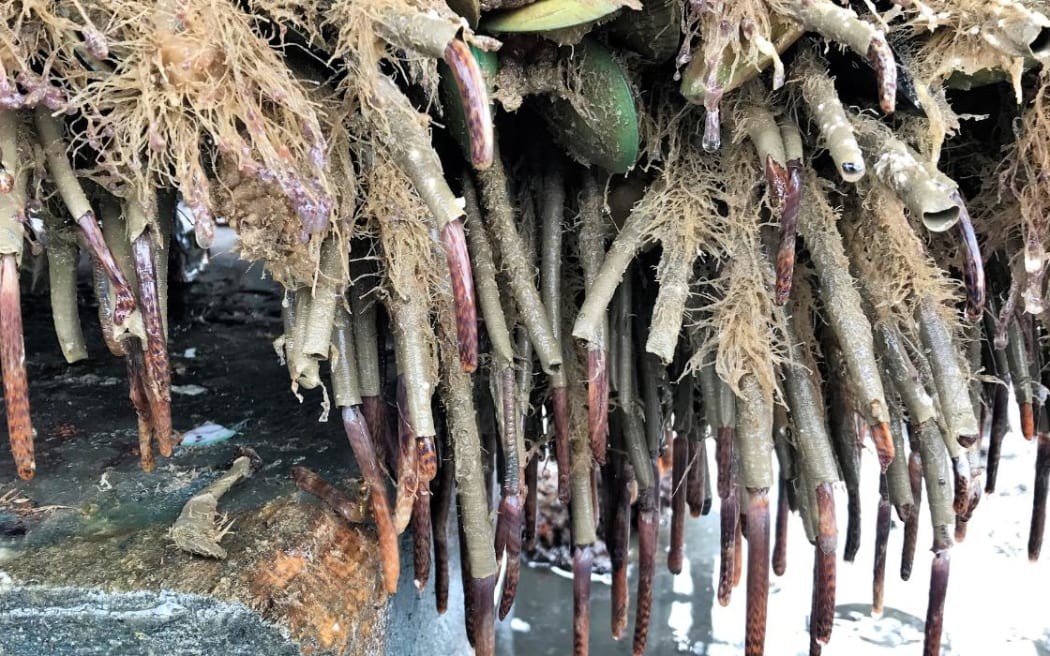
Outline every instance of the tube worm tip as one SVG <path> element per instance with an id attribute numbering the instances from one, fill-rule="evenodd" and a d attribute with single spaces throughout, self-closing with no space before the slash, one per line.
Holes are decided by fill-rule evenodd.
<path id="1" fill-rule="evenodd" d="M 889 425 L 886 421 L 871 426 L 871 436 L 877 452 L 880 465 L 881 473 L 885 474 L 890 464 L 893 460 L 895 456 L 895 449 Z"/>
<path id="2" fill-rule="evenodd" d="M 490 169 L 494 161 L 494 129 L 486 82 L 478 64 L 466 43 L 456 39 L 448 43 L 444 52 L 444 60 L 451 70 L 459 92 L 467 124 L 470 142 L 470 158 L 473 167 L 478 170 Z"/>
<path id="3" fill-rule="evenodd" d="M 950 564 L 949 553 L 947 549 L 936 551 L 932 565 L 928 605 L 925 625 L 924 656 L 939 656 L 941 652 L 941 641 L 943 626 L 943 619 L 944 605 L 950 570 Z"/>
<path id="4" fill-rule="evenodd" d="M 1045 530 L 1047 492 L 1050 485 L 1050 436 L 1040 435 L 1038 444 L 1034 485 L 1033 505 L 1028 544 L 1028 555 L 1030 562 L 1037 562 L 1040 556 L 1041 548 Z"/>
<path id="5" fill-rule="evenodd" d="M 768 604 L 769 584 L 770 532 L 768 491 L 764 489 L 749 489 L 747 519 L 748 563 L 745 653 L 749 656 L 761 656 L 764 652 Z"/>
<path id="6" fill-rule="evenodd" d="M 879 101 L 880 107 L 885 114 L 892 114 L 895 110 L 897 87 L 897 65 L 891 49 L 884 36 L 880 34 L 871 40 L 866 57 L 877 75 Z"/>
<path id="7" fill-rule="evenodd" d="M 589 651 L 590 613 L 590 587 L 593 562 L 593 551 L 590 545 L 584 545 L 575 547 L 573 558 L 573 621 L 574 635 L 573 639 L 574 651 L 574 656 L 586 656 Z"/>
<path id="8" fill-rule="evenodd" d="M 31 480 L 35 473 L 34 438 L 31 421 L 26 372 L 23 327 L 21 312 L 19 278 L 16 260 L 14 254 L 5 254 L 0 263 L 0 367 L 2 371 L 5 408 L 10 444 L 18 476 L 24 480 Z"/>
<path id="9" fill-rule="evenodd" d="M 1021 424 L 1022 434 L 1026 440 L 1032 440 L 1035 434 L 1034 415 L 1033 404 L 1029 402 L 1021 402 L 1019 405 Z"/>

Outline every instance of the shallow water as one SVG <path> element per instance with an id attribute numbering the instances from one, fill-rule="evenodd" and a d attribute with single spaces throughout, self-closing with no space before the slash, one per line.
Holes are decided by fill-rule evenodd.
<path id="1" fill-rule="evenodd" d="M 942 654 L 962 656 L 1041 656 L 1050 654 L 1050 613 L 1044 596 L 1050 588 L 1050 563 L 1029 564 L 1026 549 L 1036 446 L 1013 433 L 1005 439 L 996 494 L 985 496 L 970 523 L 966 541 L 953 547 Z M 888 546 L 884 615 L 879 619 L 870 617 L 875 513 L 878 497 L 878 475 L 875 454 L 866 454 L 861 488 L 869 492 L 863 499 L 861 549 L 854 563 L 838 562 L 837 615 L 831 642 L 822 649 L 825 655 L 875 656 L 903 648 L 910 654 L 921 653 L 931 557 L 925 546 L 931 543 L 930 527 L 922 524 L 911 580 L 903 583 L 899 576 L 903 526 L 894 515 Z M 715 595 L 718 573 L 719 523 L 717 505 L 707 517 L 686 520 L 686 561 L 681 574 L 672 577 L 665 565 L 669 515 L 663 517 L 647 654 L 658 656 L 686 653 L 719 656 L 743 653 L 745 586 L 736 588 L 728 608 L 719 607 Z M 569 654 L 572 643 L 572 573 L 538 566 L 523 571 L 512 617 L 498 628 L 498 653 L 502 656 Z M 783 577 L 771 576 L 766 647 L 769 654 L 808 654 L 808 618 L 812 580 L 813 547 L 806 541 L 799 518 L 793 515 L 789 528 L 788 568 Z M 596 577 L 592 589 L 590 648 L 594 654 L 631 654 L 631 633 L 620 644 L 609 637 L 610 587 Z M 840 527 L 845 527 L 846 492 L 843 487 L 835 491 Z M 844 543 L 844 531 L 840 529 L 839 554 Z M 631 570 L 631 590 L 637 584 Z M 629 631 L 633 631 L 633 607 Z"/>

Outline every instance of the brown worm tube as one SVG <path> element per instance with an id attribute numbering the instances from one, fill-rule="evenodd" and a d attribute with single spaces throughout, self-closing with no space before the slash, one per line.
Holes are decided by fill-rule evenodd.
<path id="1" fill-rule="evenodd" d="M 775 263 L 776 279 L 774 302 L 778 305 L 786 304 L 790 295 L 793 276 L 797 234 L 798 215 L 801 202 L 802 187 L 801 172 L 801 160 L 792 159 L 787 162 L 787 166 L 784 176 L 785 188 L 781 213 L 780 238 L 777 250 Z"/>
<path id="2" fill-rule="evenodd" d="M 416 438 L 416 454 L 418 478 L 420 483 L 428 483 L 434 479 L 437 473 L 437 455 L 434 438 L 430 436 L 421 436 Z"/>
<path id="3" fill-rule="evenodd" d="M 608 354 L 606 350 L 599 348 L 590 348 L 587 352 L 588 398 L 588 421 L 589 441 L 594 459 L 600 464 L 605 464 L 606 460 L 608 425 L 609 371 L 607 360 Z"/>
<path id="4" fill-rule="evenodd" d="M 720 605 L 724 607 L 729 605 L 735 574 L 735 562 L 736 540 L 738 517 L 738 503 L 735 485 L 733 485 L 727 494 L 721 498 L 720 517 L 721 536 L 720 569 L 718 591 L 718 600 Z"/>
<path id="5" fill-rule="evenodd" d="M 31 420 L 25 364 L 25 357 L 18 268 L 15 254 L 4 254 L 0 260 L 0 365 L 2 369 L 5 407 L 10 444 L 19 478 L 26 480 L 32 479 L 35 473 L 34 436 Z"/>
<path id="6" fill-rule="evenodd" d="M 691 516 L 695 518 L 700 517 L 703 513 L 705 501 L 706 467 L 706 452 L 705 443 L 700 433 L 699 427 L 695 426 L 692 432 L 692 436 L 687 441 L 688 448 L 687 461 L 686 502 Z"/>
<path id="7" fill-rule="evenodd" d="M 469 578 L 469 594 L 472 598 L 473 616 L 472 628 L 473 644 L 476 656 L 493 656 L 495 652 L 495 610 L 494 597 L 498 574 L 493 574 L 484 578 Z"/>
<path id="8" fill-rule="evenodd" d="M 909 458 L 908 469 L 914 503 L 913 511 L 905 522 L 900 574 L 902 580 L 906 581 L 910 579 L 917 545 L 920 509 L 922 493 L 922 479 L 923 473 L 921 455 L 917 447 L 914 445 Z"/>
<path id="9" fill-rule="evenodd" d="M 413 536 L 413 548 L 414 582 L 417 590 L 422 592 L 430 575 L 431 565 L 432 521 L 430 496 L 427 488 L 421 488 L 415 497 L 412 514 Z"/>
<path id="10" fill-rule="evenodd" d="M 883 603 L 887 548 L 891 519 L 891 505 L 889 500 L 886 475 L 881 475 L 880 480 L 880 495 L 877 514 L 875 544 L 875 556 L 873 572 L 872 605 L 872 616 L 881 617 L 883 610 Z"/>
<path id="11" fill-rule="evenodd" d="M 526 490 L 524 506 L 524 542 L 523 547 L 527 554 L 536 550 L 536 538 L 538 503 L 538 483 L 539 453 L 533 453 L 528 462 L 525 472 L 525 484 Z"/>
<path id="12" fill-rule="evenodd" d="M 457 339 L 461 363 L 464 371 L 469 373 L 476 370 L 478 355 L 478 328 L 473 276 L 466 241 L 463 222 L 460 218 L 445 224 L 441 231 L 441 235 L 450 274 L 456 317 Z"/>
<path id="13" fill-rule="evenodd" d="M 658 490 L 657 486 L 651 486 L 639 492 L 637 521 L 639 561 L 638 566 L 638 584 L 636 598 L 637 602 L 633 648 L 633 656 L 641 656 L 645 653 L 651 613 L 659 521 L 658 502 L 657 498 Z"/>
<path id="14" fill-rule="evenodd" d="M 777 505 L 777 513 L 775 523 L 775 535 L 772 560 L 773 572 L 778 576 L 783 576 L 786 571 L 787 561 L 787 544 L 789 509 L 788 491 L 790 482 L 780 477 Z"/>
<path id="15" fill-rule="evenodd" d="M 123 357 L 126 353 L 126 349 L 123 343 L 116 338 L 116 330 L 114 326 L 112 314 L 112 305 L 110 296 L 108 279 L 104 270 L 96 260 L 92 260 L 92 280 L 95 297 L 98 304 L 98 318 L 104 342 L 111 354 L 117 357 Z"/>
<path id="16" fill-rule="evenodd" d="M 685 523 L 687 509 L 686 502 L 688 484 L 689 458 L 689 438 L 679 436 L 674 439 L 672 445 L 673 463 L 671 485 L 671 508 L 672 512 L 670 534 L 670 542 L 667 559 L 668 570 L 673 574 L 681 573 L 683 564 Z"/>
<path id="17" fill-rule="evenodd" d="M 770 535 L 768 491 L 762 488 L 754 489 L 749 488 L 747 520 L 748 562 L 745 653 L 749 656 L 762 656 L 764 652 L 769 589 Z"/>
<path id="18" fill-rule="evenodd" d="M 743 568 L 743 544 L 746 531 L 746 514 L 741 513 L 738 517 L 735 534 L 733 559 L 734 561 L 732 587 L 737 588 L 742 578 Z M 742 505 L 738 487 L 738 506 Z"/>
<path id="19" fill-rule="evenodd" d="M 444 614 L 448 609 L 449 579 L 448 522 L 453 490 L 453 465 L 450 461 L 439 464 L 438 476 L 431 482 L 431 525 L 433 536 L 435 576 L 435 603 L 438 614 Z"/>
<path id="20" fill-rule="evenodd" d="M 466 43 L 457 39 L 449 42 L 445 49 L 443 59 L 452 72 L 462 103 L 470 140 L 470 152 L 472 165 L 479 170 L 488 168 L 492 165 L 494 156 L 494 129 L 486 83 L 477 62 Z"/>
<path id="21" fill-rule="evenodd" d="M 935 554 L 931 569 L 929 597 L 925 625 L 925 634 L 923 656 L 941 656 L 941 641 L 943 626 L 943 614 L 950 569 L 950 554 L 947 548 L 935 550 Z"/>
<path id="22" fill-rule="evenodd" d="M 992 421 L 987 458 L 985 488 L 985 492 L 989 494 L 994 493 L 996 485 L 997 476 L 1002 444 L 1006 434 L 1009 430 L 1009 390 L 1006 384 L 995 384 L 992 409 Z"/>
<path id="23" fill-rule="evenodd" d="M 1021 428 L 1022 434 L 1026 440 L 1032 440 L 1035 433 L 1034 400 L 1029 364 L 1030 359 L 1028 353 L 1022 321 L 1015 315 L 1008 318 L 1009 325 L 1008 330 L 1009 340 L 1006 346 L 1006 354 L 1008 359 L 1011 378 L 1020 412 Z"/>
<path id="24" fill-rule="evenodd" d="M 138 302 L 146 335 L 143 381 L 150 405 L 153 430 L 160 454 L 164 457 L 171 457 L 173 445 L 171 407 L 171 377 L 167 343 L 160 307 L 153 247 L 150 230 L 145 230 L 133 241 L 132 250 L 138 287 Z M 128 212 L 136 211 L 132 203 L 126 206 Z"/>
<path id="25" fill-rule="evenodd" d="M 835 555 L 837 543 L 837 534 L 832 483 L 823 483 L 816 488 L 816 507 L 818 519 L 818 534 L 815 550 L 814 583 L 810 630 L 811 640 L 825 644 L 830 640 L 835 613 L 836 579 L 836 564 Z"/>
<path id="26" fill-rule="evenodd" d="M 387 492 L 385 476 L 378 460 L 369 428 L 361 412 L 354 406 L 348 406 L 341 409 L 341 416 L 344 429 L 362 476 L 370 489 L 369 497 L 371 505 L 373 518 L 376 523 L 380 549 L 384 583 L 388 594 L 395 594 L 400 571 L 399 552 L 397 533 L 393 521 Z"/>
<path id="27" fill-rule="evenodd" d="M 471 574 L 471 566 L 469 557 L 464 559 L 461 555 L 467 553 L 467 540 L 464 527 L 462 495 L 457 493 L 458 538 L 461 557 L 461 581 L 463 589 L 464 621 L 464 627 L 470 646 L 476 649 L 475 625 L 477 621 L 474 595 L 472 593 L 473 578 Z"/>
<path id="28" fill-rule="evenodd" d="M 131 289 L 125 277 L 118 267 L 112 254 L 106 245 L 93 212 L 89 212 L 77 218 L 77 224 L 81 229 L 86 244 L 93 257 L 105 272 L 107 276 L 109 285 L 115 294 L 116 302 L 113 311 L 112 320 L 115 325 L 122 325 L 134 310 L 136 305 Z"/>
<path id="29" fill-rule="evenodd" d="M 622 640 L 627 627 L 629 599 L 628 576 L 628 561 L 630 538 L 631 508 L 631 498 L 630 489 L 634 471 L 621 454 L 614 457 L 612 466 L 616 469 L 613 482 L 614 506 L 612 510 L 611 535 L 609 542 L 609 550 L 612 569 L 611 612 L 611 635 L 616 640 Z"/>
<path id="30" fill-rule="evenodd" d="M 125 339 L 132 347 L 126 358 L 129 387 L 129 397 L 136 411 L 139 442 L 140 461 L 143 471 L 152 472 L 155 468 L 155 460 L 152 452 L 153 428 L 148 398 L 144 387 L 143 376 L 144 365 L 142 359 L 143 357 L 136 338 L 130 337 Z"/>
<path id="31" fill-rule="evenodd" d="M 295 484 L 300 490 L 317 497 L 327 506 L 349 523 L 356 524 L 364 522 L 366 517 L 362 512 L 361 504 L 354 502 L 343 493 L 315 472 L 303 466 L 294 466 L 291 471 Z"/>
<path id="32" fill-rule="evenodd" d="M 394 525 L 398 534 L 402 533 L 409 524 L 419 483 L 418 474 L 417 449 L 415 443 L 415 435 L 408 417 L 406 384 L 403 376 L 399 375 L 397 380 L 398 410 L 398 441 L 397 490 L 394 511 Z"/>
<path id="33" fill-rule="evenodd" d="M 878 80 L 879 98 L 880 107 L 885 114 L 892 114 L 895 110 L 895 103 L 897 88 L 897 64 L 888 43 L 882 38 L 880 39 L 872 39 L 867 52 L 867 59 L 875 71 Z"/>
<path id="34" fill-rule="evenodd" d="M 575 546 L 573 560 L 573 656 L 586 656 L 589 652 L 590 612 L 590 598 L 591 576 L 593 564 L 593 550 L 590 545 Z"/>
<path id="35" fill-rule="evenodd" d="M 1039 559 L 1043 537 L 1045 530 L 1047 493 L 1050 482 L 1050 436 L 1044 435 L 1039 435 L 1035 470 L 1034 495 L 1032 513 L 1028 543 L 1028 555 L 1030 562 L 1035 562 Z"/>
<path id="36" fill-rule="evenodd" d="M 985 274 L 980 249 L 971 219 L 965 204 L 957 189 L 951 194 L 951 198 L 955 201 L 959 209 L 959 220 L 955 227 L 962 245 L 963 263 L 963 276 L 967 292 L 967 318 L 972 322 L 978 322 L 982 318 L 986 301 L 985 280 Z"/>
<path id="37" fill-rule="evenodd" d="M 558 470 L 558 497 L 562 504 L 567 506 L 570 502 L 572 494 L 571 487 L 571 456 L 569 432 L 569 424 L 568 391 L 566 387 L 553 387 L 551 391 L 552 411 L 554 419 L 555 451 Z"/>

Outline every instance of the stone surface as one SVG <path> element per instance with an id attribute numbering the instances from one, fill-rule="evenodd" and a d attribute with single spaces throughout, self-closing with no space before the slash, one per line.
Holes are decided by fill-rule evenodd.
<path id="1" fill-rule="evenodd" d="M 32 482 L 17 480 L 7 445 L 0 449 L 0 639 L 0 654 L 312 654 L 381 654 L 386 650 L 387 600 L 381 584 L 374 528 L 348 526 L 310 497 L 296 491 L 288 470 L 294 465 L 308 466 L 345 490 L 356 473 L 351 452 L 338 421 L 319 423 L 321 390 L 306 391 L 302 405 L 289 391 L 287 374 L 270 345 L 280 330 L 280 293 L 254 269 L 244 270 L 227 254 L 182 298 L 184 313 L 172 319 L 170 345 L 173 374 L 173 417 L 176 429 L 186 431 L 209 421 L 237 430 L 232 438 L 209 445 L 179 446 L 171 459 L 157 458 L 157 471 L 147 475 L 139 466 L 135 415 L 128 396 L 124 362 L 105 351 L 87 287 L 81 286 L 82 320 L 92 359 L 70 367 L 62 360 L 52 329 L 46 294 L 23 296 L 31 409 L 37 433 L 37 476 Z M 187 500 L 224 472 L 241 447 L 251 447 L 263 458 L 263 468 L 220 499 L 218 510 L 234 523 L 222 542 L 230 557 L 221 562 L 177 551 L 166 533 Z"/>

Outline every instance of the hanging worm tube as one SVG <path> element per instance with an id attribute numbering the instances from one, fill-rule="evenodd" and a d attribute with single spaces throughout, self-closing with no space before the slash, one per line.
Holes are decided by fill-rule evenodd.
<path id="1" fill-rule="evenodd" d="M 1028 543 L 1028 555 L 1030 562 L 1038 562 L 1043 538 L 1045 532 L 1047 491 L 1050 486 L 1050 435 L 1041 432 L 1038 438 L 1038 442 L 1033 491 L 1033 504 Z"/>
<path id="2" fill-rule="evenodd" d="M 610 465 L 613 469 L 611 538 L 608 540 L 612 570 L 611 611 L 611 635 L 616 640 L 621 640 L 625 633 L 628 620 L 629 592 L 627 575 L 630 538 L 631 508 L 631 485 L 633 477 L 633 469 L 621 453 L 612 456 Z"/>
<path id="3" fill-rule="evenodd" d="M 802 95 L 810 114 L 816 122 L 825 146 L 836 165 L 836 169 L 843 180 L 847 182 L 857 182 L 865 175 L 865 165 L 863 156 L 833 82 L 826 72 L 826 63 L 808 50 L 799 57 L 796 69 L 802 80 L 801 89 Z"/>
<path id="4" fill-rule="evenodd" d="M 934 559 L 931 571 L 931 579 L 925 629 L 924 656 L 938 656 L 941 651 L 940 644 L 943 625 L 943 613 L 949 566 L 949 550 L 952 544 L 951 531 L 954 526 L 954 512 L 952 506 L 952 495 L 948 484 L 951 477 L 949 455 L 944 440 L 933 422 L 928 422 L 920 426 L 919 445 L 922 456 L 923 476 L 928 497 L 934 537 L 933 542 Z"/>
<path id="5" fill-rule="evenodd" d="M 44 149 L 50 174 L 68 210 L 80 228 L 94 259 L 103 267 L 109 279 L 109 285 L 117 297 L 112 321 L 119 327 L 134 310 L 136 305 L 132 290 L 105 243 L 90 204 L 65 153 L 65 144 L 62 138 L 62 124 L 43 108 L 38 108 L 35 113 L 36 125 L 41 144 Z"/>
<path id="6" fill-rule="evenodd" d="M 336 304 L 343 299 L 341 290 L 348 252 L 340 238 L 335 234 L 327 236 L 321 246 L 318 279 L 311 293 L 310 311 L 307 318 L 302 350 L 305 355 L 312 358 L 322 360 L 328 357 L 333 324 L 336 313 Z"/>
<path id="7" fill-rule="evenodd" d="M 794 269 L 798 216 L 801 204 L 802 184 L 802 140 L 797 123 L 790 119 L 781 119 L 780 128 L 787 159 L 785 172 L 782 179 L 785 186 L 781 214 L 780 239 L 777 247 L 775 264 L 776 284 L 774 299 L 775 304 L 780 305 L 787 303 L 790 294 Z"/>
<path id="8" fill-rule="evenodd" d="M 154 435 L 161 455 L 165 457 L 171 457 L 173 446 L 170 392 L 171 378 L 166 336 L 164 330 L 159 299 L 151 230 L 145 230 L 135 239 L 132 248 L 139 294 L 138 299 L 146 336 L 144 380 L 146 393 L 149 400 Z M 135 211 L 132 203 L 126 208 L 129 213 Z"/>
<path id="9" fill-rule="evenodd" d="M 410 179 L 418 195 L 427 206 L 435 220 L 446 254 L 448 269 L 453 289 L 457 326 L 457 342 L 464 371 L 473 372 L 477 364 L 477 325 L 473 281 L 462 224 L 463 212 L 445 180 L 440 161 L 430 142 L 430 138 L 420 121 L 420 115 L 392 81 L 383 75 L 378 76 L 373 99 L 381 110 L 387 125 L 377 125 L 374 131 L 402 170 Z M 390 126 L 397 126 L 396 135 L 391 131 Z"/>
<path id="10" fill-rule="evenodd" d="M 507 271 L 508 284 L 521 318 L 544 371 L 550 375 L 561 365 L 561 355 L 548 310 L 543 303 L 534 281 L 535 277 L 533 264 L 526 254 L 525 244 L 515 223 L 511 201 L 508 195 L 508 182 L 502 161 L 497 153 L 490 168 L 476 173 L 486 214 L 485 218 L 498 253 L 501 266 Z"/>
<path id="11" fill-rule="evenodd" d="M 0 108 L 0 164 L 6 172 L 11 172 L 11 189 L 0 195 L 0 367 L 2 371 L 5 408 L 10 444 L 18 476 L 25 481 L 33 478 L 35 472 L 34 435 L 31 420 L 25 362 L 25 355 L 18 266 L 22 251 L 24 231 L 18 217 L 25 214 L 25 174 L 18 160 L 17 139 L 17 114 Z"/>
<path id="12" fill-rule="evenodd" d="M 366 261 L 359 258 L 350 263 L 353 285 L 349 291 L 352 330 L 361 397 L 361 410 L 373 441 L 376 456 L 381 467 L 394 471 L 394 449 L 389 446 L 390 438 L 385 405 L 380 396 L 381 392 L 376 315 L 376 301 L 367 297 L 374 288 L 374 274 L 366 268 Z"/>
<path id="13" fill-rule="evenodd" d="M 884 587 L 886 563 L 887 546 L 891 520 L 891 506 L 888 494 L 887 475 L 881 475 L 880 480 L 880 487 L 876 526 L 875 549 L 875 555 L 873 571 L 872 606 L 872 617 L 881 617 L 883 610 Z"/>
<path id="14" fill-rule="evenodd" d="M 910 579 L 916 551 L 922 493 L 923 466 L 919 443 L 919 435 L 920 431 L 918 425 L 911 423 L 909 427 L 909 433 L 910 453 L 908 465 L 908 472 L 914 505 L 913 510 L 905 522 L 900 574 L 902 580 L 906 581 Z"/>
<path id="15" fill-rule="evenodd" d="M 860 20 L 856 13 L 850 9 L 838 6 L 827 0 L 786 0 L 777 3 L 779 9 L 799 21 L 810 31 L 817 32 L 829 40 L 842 43 L 867 60 L 876 73 L 880 107 L 885 114 L 894 113 L 897 88 L 897 64 L 883 32 L 867 22 Z"/>
<path id="16" fill-rule="evenodd" d="M 495 538 L 495 551 L 497 558 L 502 558 L 505 552 L 508 561 L 507 572 L 498 617 L 503 620 L 509 612 L 515 597 L 520 570 L 522 515 L 519 479 L 520 475 L 518 425 L 519 419 L 514 368 L 508 365 L 501 372 L 500 388 L 502 397 L 502 425 L 504 469 Z"/>
<path id="17" fill-rule="evenodd" d="M 424 483 L 430 483 L 420 480 L 420 487 L 414 499 L 411 522 L 413 527 L 413 549 L 414 583 L 418 592 L 422 592 L 430 575 L 432 534 L 431 503 L 429 489 Z"/>
<path id="18" fill-rule="evenodd" d="M 963 275 L 967 291 L 967 318 L 972 322 L 978 322 L 982 318 L 986 301 L 985 274 L 980 249 L 970 216 L 960 193 L 956 190 L 950 195 L 959 208 L 959 220 L 956 227 L 962 247 Z"/>
<path id="19" fill-rule="evenodd" d="M 652 607 L 653 584 L 659 524 L 658 489 L 653 485 L 643 489 L 640 484 L 637 516 L 639 561 L 638 566 L 638 584 L 636 598 L 637 603 L 633 647 L 633 656 L 643 656 L 645 652 Z M 655 479 L 654 464 L 648 464 L 650 481 Z"/>
<path id="20" fill-rule="evenodd" d="M 834 449 L 825 420 L 826 414 L 821 393 L 816 363 L 808 345 L 816 343 L 811 331 L 808 316 L 796 317 L 797 309 L 785 321 L 785 340 L 789 346 L 790 361 L 783 366 L 786 392 L 794 423 L 796 443 L 805 486 L 800 493 L 807 498 L 815 492 L 817 534 L 815 543 L 814 582 L 811 615 L 811 645 L 828 642 L 834 615 L 836 574 L 835 565 L 837 534 L 832 487 L 839 478 Z M 810 298 L 811 292 L 803 279 L 799 279 L 798 298 Z M 846 432 L 837 439 L 849 438 L 850 433 Z"/>
<path id="21" fill-rule="evenodd" d="M 875 357 L 871 326 L 861 306 L 861 298 L 848 268 L 848 262 L 840 236 L 834 224 L 835 214 L 813 176 L 809 176 L 805 191 L 811 200 L 800 216 L 800 225 L 820 279 L 820 291 L 830 326 L 842 347 L 843 357 L 850 375 L 853 389 L 858 396 L 869 425 L 883 472 L 894 458 L 894 448 L 889 428 L 889 414 Z"/>
<path id="22" fill-rule="evenodd" d="M 555 348 L 560 360 L 563 354 L 561 310 L 562 258 L 562 239 L 565 198 L 563 173 L 560 161 L 555 157 L 546 162 L 542 185 L 543 193 L 541 213 L 542 233 L 540 287 L 541 300 L 548 313 Z M 569 431 L 569 402 L 565 367 L 558 367 L 550 376 L 551 405 L 554 418 L 555 450 L 558 467 L 558 492 L 560 501 L 567 506 L 572 496 L 570 477 L 572 462 Z"/>
<path id="23" fill-rule="evenodd" d="M 604 310 L 600 315 L 594 337 L 587 345 L 588 419 L 589 440 L 594 459 L 603 466 L 606 460 L 608 429 L 609 369 L 608 363 L 609 349 L 607 342 L 608 316 Z M 585 290 L 589 293 L 600 271 L 604 257 L 607 225 L 603 215 L 604 200 L 597 181 L 593 175 L 584 172 L 579 203 L 581 226 L 579 236 L 580 262 L 584 277 Z"/>
<path id="24" fill-rule="evenodd" d="M 764 651 L 769 587 L 770 533 L 768 489 L 774 482 L 771 463 L 773 424 L 773 401 L 771 391 L 762 388 L 754 374 L 746 374 L 740 381 L 741 395 L 737 400 L 736 440 L 740 458 L 740 479 L 747 492 L 746 531 L 748 546 L 747 603 L 745 653 L 749 656 L 760 656 Z M 734 566 L 734 576 L 740 570 Z"/>
<path id="25" fill-rule="evenodd" d="M 573 557 L 573 623 L 574 645 L 573 652 L 574 656 L 585 656 L 589 653 L 590 611 L 590 587 L 593 564 L 593 548 L 589 545 L 575 546 Z"/>
<path id="26" fill-rule="evenodd" d="M 616 355 L 618 359 L 615 373 L 618 378 L 617 393 L 623 420 L 623 432 L 626 449 L 638 483 L 639 493 L 654 486 L 649 450 L 642 418 L 637 407 L 636 392 L 637 387 L 636 376 L 637 361 L 634 357 L 633 328 L 630 316 L 632 304 L 632 285 L 626 283 L 617 290 L 614 304 L 613 323 L 616 327 L 615 333 L 617 337 Z"/>
<path id="27" fill-rule="evenodd" d="M 384 581 L 388 595 L 396 592 L 400 569 L 398 540 L 392 517 L 385 476 L 377 456 L 370 428 L 360 410 L 362 399 L 351 319 L 344 305 L 341 301 L 337 305 L 330 342 L 330 362 L 334 401 L 341 410 L 341 417 L 344 429 L 365 483 L 369 486 L 369 498 L 379 540 Z"/>
<path id="28" fill-rule="evenodd" d="M 77 309 L 77 280 L 76 271 L 78 256 L 78 249 L 74 240 L 59 232 L 62 228 L 47 220 L 50 239 L 46 251 L 48 262 L 50 299 L 55 330 L 64 358 L 70 364 L 86 359 L 88 355 Z"/>
<path id="29" fill-rule="evenodd" d="M 416 441 L 417 437 L 409 417 L 407 386 L 404 374 L 398 376 L 397 383 L 398 433 L 398 445 L 397 488 L 393 519 L 397 534 L 403 533 L 410 521 L 419 487 L 418 467 Z"/>
<path id="30" fill-rule="evenodd" d="M 823 330 L 821 348 L 828 364 L 829 382 L 828 405 L 827 409 L 831 436 L 848 495 L 847 504 L 848 519 L 843 559 L 852 563 L 860 546 L 862 529 L 860 491 L 860 456 L 863 439 L 861 432 L 863 421 L 858 422 L 855 409 L 857 404 L 851 388 L 848 383 L 848 375 L 839 345 L 831 330 Z"/>
<path id="31" fill-rule="evenodd" d="M 538 451 L 531 454 L 525 472 L 525 480 L 526 492 L 524 506 L 524 540 L 523 547 L 526 553 L 533 553 L 536 548 L 536 534 L 538 511 L 538 472 L 540 455 Z"/>
<path id="32" fill-rule="evenodd" d="M 949 433 L 943 436 L 947 442 L 948 452 L 953 460 L 959 457 L 961 444 L 968 443 L 979 435 L 980 430 L 968 392 L 970 384 L 960 366 L 953 338 L 945 321 L 939 314 L 939 309 L 931 298 L 920 301 L 916 314 L 923 346 L 929 354 L 928 360 L 932 371 L 941 411 Z"/>
<path id="33" fill-rule="evenodd" d="M 440 295 L 437 322 L 441 347 L 442 380 L 441 397 L 447 414 L 458 495 L 459 516 L 462 535 L 461 548 L 464 553 L 464 593 L 468 608 L 468 631 L 478 655 L 491 656 L 494 651 L 494 623 L 495 619 L 494 592 L 498 568 L 493 547 L 494 538 L 485 491 L 484 473 L 471 378 L 460 366 L 457 353 L 446 345 L 455 343 L 455 315 L 450 298 Z"/>
<path id="34" fill-rule="evenodd" d="M 815 504 L 817 523 L 817 536 L 815 548 L 814 582 L 810 629 L 811 639 L 811 654 L 814 643 L 827 643 L 831 636 L 835 612 L 836 580 L 836 564 L 835 555 L 837 543 L 833 489 L 831 483 L 824 483 L 816 487 Z"/>
<path id="35" fill-rule="evenodd" d="M 1006 346 L 1006 353 L 1009 363 L 1010 375 L 1020 412 L 1022 436 L 1029 441 L 1034 437 L 1035 432 L 1034 409 L 1034 398 L 1032 380 L 1030 373 L 1026 341 L 1020 318 L 1012 315 L 1009 319 L 1008 335 L 1009 340 Z"/>
<path id="36" fill-rule="evenodd" d="M 736 399 L 728 385 L 718 377 L 719 393 L 718 420 L 719 424 L 716 442 L 716 451 L 718 486 L 718 494 L 720 498 L 720 568 L 718 592 L 718 602 L 725 607 L 729 604 L 735 573 L 736 529 L 739 507 L 736 476 L 735 438 L 736 412 Z"/>
<path id="37" fill-rule="evenodd" d="M 132 347 L 126 355 L 125 359 L 129 386 L 129 397 L 136 411 L 139 442 L 140 463 L 143 470 L 148 473 L 155 470 L 155 460 L 152 452 L 153 430 L 149 403 L 145 389 L 143 355 L 139 346 L 139 339 L 131 337 L 124 341 Z"/>
<path id="38" fill-rule="evenodd" d="M 775 536 L 772 559 L 773 572 L 778 576 L 783 576 L 786 571 L 787 561 L 787 546 L 788 522 L 790 509 L 788 499 L 790 482 L 781 477 L 778 482 L 778 490 L 777 513 L 775 523 Z"/>
<path id="39" fill-rule="evenodd" d="M 449 577 L 448 520 L 453 492 L 453 463 L 443 459 L 439 465 L 438 475 L 431 483 L 431 510 L 435 569 L 435 601 L 438 614 L 444 614 L 448 609 Z M 442 452 L 447 454 L 447 443 L 442 443 Z"/>
<path id="40" fill-rule="evenodd" d="M 34 444 L 34 431 L 31 423 L 25 361 L 18 268 L 15 254 L 4 254 L 0 259 L 0 368 L 3 374 L 5 409 L 10 443 L 19 478 L 29 480 L 33 478 L 35 471 Z"/>
<path id="41" fill-rule="evenodd" d="M 671 484 L 671 507 L 672 515 L 671 519 L 670 538 L 667 560 L 668 570 L 673 574 L 679 574 L 682 570 L 684 554 L 684 538 L 686 511 L 686 501 L 688 486 L 688 472 L 690 468 L 689 458 L 690 454 L 689 439 L 684 436 L 678 436 L 673 440 L 672 447 L 673 462 Z"/>

